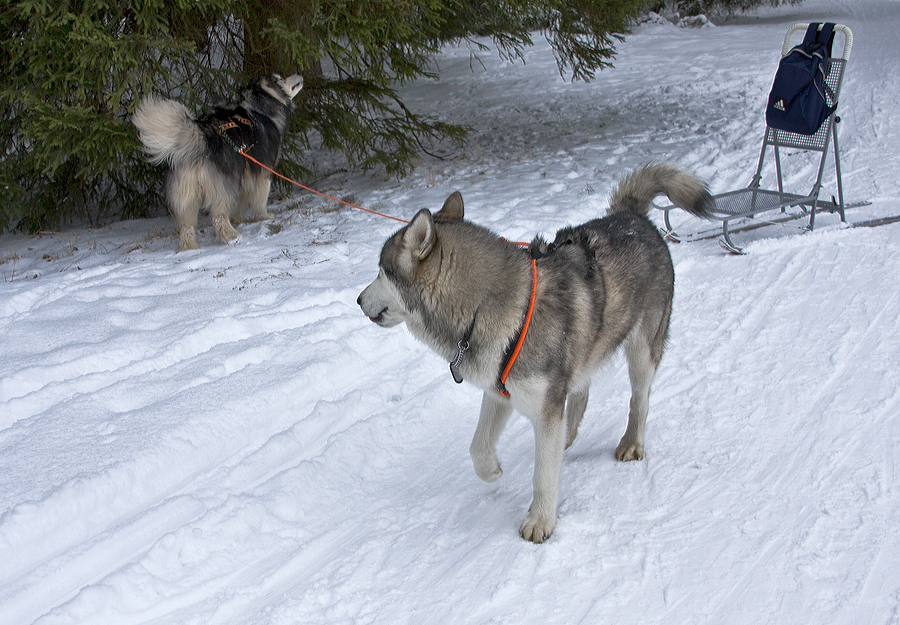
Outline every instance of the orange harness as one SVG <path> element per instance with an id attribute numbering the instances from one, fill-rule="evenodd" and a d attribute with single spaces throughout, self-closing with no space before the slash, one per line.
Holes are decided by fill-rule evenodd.
<path id="1" fill-rule="evenodd" d="M 523 326 L 516 341 L 513 349 L 508 358 L 496 383 L 496 387 L 501 394 L 508 397 L 509 393 L 505 386 L 506 381 L 511 369 L 519 355 L 522 346 L 527 335 L 534 307 L 536 296 L 537 277 L 536 260 L 534 254 L 531 261 L 532 273 L 532 288 L 530 300 Z"/>

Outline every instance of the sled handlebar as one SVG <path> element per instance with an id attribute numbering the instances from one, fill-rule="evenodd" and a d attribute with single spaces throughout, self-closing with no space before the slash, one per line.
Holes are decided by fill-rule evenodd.
<path id="1" fill-rule="evenodd" d="M 849 27 L 841 24 L 836 24 L 833 31 L 839 31 L 843 33 L 844 37 L 844 48 L 840 58 L 847 62 L 852 47 L 853 35 Z M 788 31 L 785 37 L 782 52 L 782 57 L 786 56 L 792 48 L 791 41 L 792 35 L 799 30 L 805 33 L 809 25 L 808 23 L 796 23 Z"/>

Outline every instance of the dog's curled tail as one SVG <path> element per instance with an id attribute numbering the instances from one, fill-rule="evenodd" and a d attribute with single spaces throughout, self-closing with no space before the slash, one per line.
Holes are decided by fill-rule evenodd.
<path id="1" fill-rule="evenodd" d="M 138 130 L 140 139 L 144 146 L 149 161 L 155 164 L 160 164 L 165 161 L 174 166 L 182 163 L 199 161 L 205 153 L 205 140 L 199 128 L 185 106 L 176 101 L 151 97 L 143 100 L 132 116 L 132 122 Z"/>
<path id="2" fill-rule="evenodd" d="M 666 195 L 673 204 L 698 217 L 709 218 L 714 207 L 714 202 L 705 183 L 689 172 L 671 164 L 665 163 L 650 164 L 637 170 L 622 180 L 610 198 L 609 214 L 620 212 L 633 212 L 646 215 L 649 211 L 652 200 L 660 194 Z"/>

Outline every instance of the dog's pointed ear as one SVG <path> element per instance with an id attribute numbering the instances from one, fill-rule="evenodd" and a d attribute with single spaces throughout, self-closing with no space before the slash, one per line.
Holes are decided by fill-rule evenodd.
<path id="1" fill-rule="evenodd" d="M 446 199 L 440 211 L 434 216 L 447 221 L 460 220 L 464 219 L 464 205 L 462 196 L 459 191 L 455 191 Z"/>
<path id="2" fill-rule="evenodd" d="M 407 227 L 403 237 L 403 241 L 406 247 L 410 250 L 414 257 L 420 261 L 426 258 L 433 248 L 435 241 L 435 228 L 432 214 L 426 209 L 422 209 L 415 216 Z"/>

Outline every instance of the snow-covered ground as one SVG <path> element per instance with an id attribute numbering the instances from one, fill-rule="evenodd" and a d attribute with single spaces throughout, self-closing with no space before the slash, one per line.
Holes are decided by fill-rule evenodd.
<path id="1" fill-rule="evenodd" d="M 900 623 L 900 225 L 848 229 L 831 216 L 820 217 L 812 234 L 772 227 L 736 236 L 748 255 L 725 255 L 714 239 L 670 245 L 677 274 L 671 339 L 651 396 L 646 461 L 617 464 L 612 453 L 624 427 L 629 389 L 621 356 L 596 377 L 582 430 L 563 462 L 558 530 L 543 546 L 524 542 L 516 531 L 530 501 L 533 446 L 530 423 L 514 418 L 499 444 L 503 478 L 489 485 L 476 477 L 468 454 L 481 392 L 454 384 L 444 362 L 400 328 L 381 330 L 360 314 L 355 297 L 375 275 L 379 248 L 397 223 L 282 187 L 274 222 L 241 226 L 236 245 L 217 245 L 207 227 L 198 252 L 176 254 L 173 227 L 167 218 L 34 237 L 3 235 L 0 245 L 0 623 L 85 624 L 602 623 L 802 624 Z M 701 30 L 645 23 L 619 47 L 619 61 L 589 85 L 561 80 L 547 44 L 528 49 L 524 66 L 487 55 L 473 65 L 466 47 L 447 49 L 439 59 L 442 81 L 416 83 L 403 90 L 408 105 L 475 128 L 468 147 L 425 158 L 405 180 L 346 173 L 322 177 L 320 189 L 405 219 L 461 189 L 469 218 L 517 241 L 599 216 L 617 178 L 648 161 L 671 160 L 694 170 L 718 193 L 748 184 L 764 128 L 762 111 L 785 31 L 793 22 L 829 19 L 850 25 L 856 37 L 841 101 L 840 137 L 846 198 L 873 202 L 847 213 L 851 222 L 900 213 L 900 3 L 896 0 L 811 0 Z M 786 156 L 789 181 L 806 191 L 815 173 L 803 154 Z M 827 174 L 826 195 L 834 194 L 834 175 Z"/>

